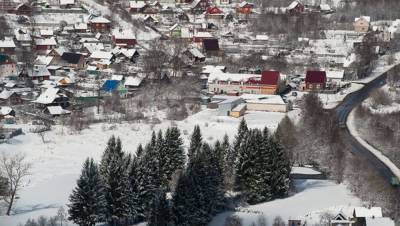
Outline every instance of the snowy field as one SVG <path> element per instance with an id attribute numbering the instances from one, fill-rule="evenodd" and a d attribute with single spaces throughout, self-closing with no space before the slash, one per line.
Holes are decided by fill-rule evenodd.
<path id="1" fill-rule="evenodd" d="M 298 219 L 307 222 L 309 226 L 310 224 L 319 223 L 320 217 L 321 214 L 326 213 L 336 214 L 341 211 L 346 214 L 349 214 L 353 206 L 359 206 L 361 203 L 359 199 L 352 196 L 345 186 L 346 185 L 338 185 L 331 181 L 325 180 L 295 180 L 296 193 L 290 197 L 243 208 L 236 212 L 225 212 L 215 217 L 209 226 L 220 226 L 224 224 L 226 217 L 232 215 L 236 215 L 241 218 L 243 222 L 243 226 L 250 226 L 252 222 L 257 222 L 258 216 L 263 215 L 267 220 L 267 224 L 271 225 L 273 220 L 276 216 L 280 216 L 286 222 L 290 219 Z"/>
<path id="2" fill-rule="evenodd" d="M 112 135 L 120 137 L 122 141 L 124 151 L 134 153 L 138 144 L 146 142 L 150 139 L 152 131 L 151 125 L 141 123 L 137 124 L 121 123 L 123 124 L 96 124 L 78 134 L 70 134 L 68 129 L 58 126 L 54 127 L 52 131 L 48 132 L 45 139 L 47 143 L 43 143 L 40 136 L 28 132 L 24 135 L 16 137 L 8 143 L 0 145 L 0 152 L 6 152 L 10 153 L 21 152 L 26 153 L 27 157 L 33 164 L 32 174 L 29 185 L 21 191 L 14 211 L 16 215 L 9 217 L 0 217 L 0 226 L 15 226 L 29 218 L 43 215 L 54 216 L 59 206 L 64 205 L 68 202 L 68 196 L 73 188 L 80 172 L 83 161 L 88 157 L 92 157 L 96 160 L 100 160 L 108 138 Z M 216 110 L 206 109 L 182 121 L 175 123 L 180 128 L 186 145 L 188 145 L 188 139 L 195 125 L 200 125 L 204 139 L 209 142 L 214 142 L 227 134 L 232 140 L 236 132 L 240 119 L 222 116 L 217 116 Z M 250 128 L 262 128 L 266 126 L 273 131 L 285 114 L 268 112 L 247 112 L 245 118 Z M 171 121 L 164 120 L 161 124 L 155 125 L 153 130 L 165 129 L 171 125 Z"/>

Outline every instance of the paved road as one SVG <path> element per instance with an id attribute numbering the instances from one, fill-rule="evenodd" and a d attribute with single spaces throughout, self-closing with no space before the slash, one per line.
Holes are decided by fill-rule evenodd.
<path id="1" fill-rule="evenodd" d="M 341 126 L 346 126 L 346 120 L 350 112 L 369 96 L 372 91 L 384 85 L 386 82 L 387 73 L 383 73 L 383 74 L 374 80 L 367 84 L 361 89 L 353 93 L 349 94 L 339 106 L 335 110 L 338 121 Z M 373 154 L 366 148 L 362 145 L 351 135 L 347 127 L 345 131 L 344 129 L 346 139 L 352 147 L 352 153 L 356 155 L 365 157 L 376 169 L 381 175 L 384 179 L 390 183 L 394 175 L 390 169 Z"/>

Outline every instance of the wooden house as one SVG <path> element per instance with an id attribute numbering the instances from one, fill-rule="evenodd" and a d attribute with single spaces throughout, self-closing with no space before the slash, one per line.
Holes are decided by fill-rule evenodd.
<path id="1" fill-rule="evenodd" d="M 113 41 L 116 46 L 125 47 L 129 48 L 130 47 L 134 47 L 137 43 L 135 35 L 131 32 L 125 31 L 126 32 L 118 31 L 120 32 L 115 32 L 112 37 Z"/>
<path id="2" fill-rule="evenodd" d="M 130 1 L 129 4 L 129 12 L 132 13 L 143 13 L 144 11 L 148 6 L 148 4 L 144 1 Z"/>
<path id="3" fill-rule="evenodd" d="M 305 7 L 300 1 L 296 0 L 294 1 L 286 8 L 286 12 L 289 14 L 293 15 L 303 13 L 305 9 Z"/>
<path id="4" fill-rule="evenodd" d="M 38 38 L 34 40 L 35 44 L 35 46 L 36 50 L 40 51 L 44 51 L 49 50 L 56 48 L 57 44 L 57 42 L 55 38 L 53 37 L 49 37 L 51 38 Z"/>
<path id="5" fill-rule="evenodd" d="M 69 67 L 71 67 L 77 69 L 83 69 L 85 66 L 85 58 L 82 54 L 78 53 L 69 52 L 65 52 L 61 55 L 62 65 Z"/>
<path id="6" fill-rule="evenodd" d="M 360 16 L 362 17 L 355 18 L 353 25 L 356 32 L 367 32 L 370 28 L 370 17 L 368 16 Z"/>
<path id="7" fill-rule="evenodd" d="M 206 18 L 209 19 L 223 19 L 224 17 L 224 12 L 222 10 L 215 6 L 211 7 L 211 6 L 207 8 L 206 13 Z"/>
<path id="8" fill-rule="evenodd" d="M 327 79 L 326 72 L 324 71 L 307 71 L 305 79 L 305 83 L 302 89 L 305 90 L 311 91 L 314 90 L 318 91 L 319 90 L 324 90 L 326 86 Z"/>
<path id="9" fill-rule="evenodd" d="M 32 10 L 33 12 L 32 6 L 29 5 L 25 3 L 22 3 L 18 4 L 15 8 L 15 13 L 18 15 L 22 15 L 31 16 L 32 14 Z"/>
<path id="10" fill-rule="evenodd" d="M 89 28 L 92 32 L 96 32 L 105 33 L 110 32 L 111 28 L 111 21 L 103 17 L 96 17 L 92 19 L 91 19 L 88 24 Z"/>
<path id="11" fill-rule="evenodd" d="M 4 39 L 6 40 L 0 40 L 0 53 L 5 54 L 11 55 L 15 53 L 15 50 L 16 46 L 13 40 L 9 38 Z"/>
<path id="12" fill-rule="evenodd" d="M 254 4 L 246 2 L 247 1 L 242 1 L 244 2 L 239 3 L 236 8 L 236 12 L 239 14 L 251 14 L 252 12 L 252 10 L 254 6 Z"/>

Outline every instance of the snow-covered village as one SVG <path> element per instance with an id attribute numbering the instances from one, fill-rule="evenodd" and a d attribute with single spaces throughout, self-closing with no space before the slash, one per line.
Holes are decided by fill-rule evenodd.
<path id="1" fill-rule="evenodd" d="M 398 0 L 30 0 L 0 0 L 0 226 L 400 226 L 400 6 Z"/>

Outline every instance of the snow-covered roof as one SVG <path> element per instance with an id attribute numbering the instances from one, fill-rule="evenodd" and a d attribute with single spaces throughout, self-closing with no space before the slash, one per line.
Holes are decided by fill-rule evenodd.
<path id="1" fill-rule="evenodd" d="M 41 65 L 49 65 L 53 59 L 53 56 L 47 56 L 39 55 L 34 62 L 34 64 Z"/>
<path id="2" fill-rule="evenodd" d="M 54 37 L 49 37 L 51 38 L 41 39 L 36 39 L 34 40 L 36 45 L 41 45 L 52 46 L 56 46 L 57 44 L 57 43 Z"/>
<path id="3" fill-rule="evenodd" d="M 269 37 L 268 35 L 256 35 L 255 39 L 261 41 L 268 41 Z"/>
<path id="4" fill-rule="evenodd" d="M 198 32 L 193 36 L 201 38 L 213 38 L 213 35 L 211 33 L 207 32 Z"/>
<path id="5" fill-rule="evenodd" d="M 111 23 L 111 21 L 105 18 L 100 16 L 101 17 L 96 17 L 90 20 L 91 23 Z"/>
<path id="6" fill-rule="evenodd" d="M 210 83 L 211 83 L 216 80 L 219 81 L 224 81 L 243 82 L 248 80 L 251 78 L 261 78 L 261 75 L 253 74 L 243 74 L 225 73 L 221 72 L 223 71 L 217 72 L 219 71 L 213 71 L 213 72 L 209 74 L 208 81 Z"/>
<path id="7" fill-rule="evenodd" d="M 0 40 L 0 48 L 14 48 L 16 47 L 14 41 L 11 39 L 7 39 L 5 40 Z"/>
<path id="8" fill-rule="evenodd" d="M 74 5 L 75 4 L 75 0 L 60 0 L 60 5 Z"/>
<path id="9" fill-rule="evenodd" d="M 366 226 L 395 226 L 395 224 L 393 220 L 389 218 L 385 217 L 383 218 L 366 218 Z"/>
<path id="10" fill-rule="evenodd" d="M 129 2 L 130 4 L 130 8 L 140 9 L 146 6 L 146 3 L 143 1 L 131 1 Z"/>
<path id="11" fill-rule="evenodd" d="M 47 109 L 51 115 L 60 115 L 72 113 L 69 111 L 64 109 L 60 106 L 48 106 Z"/>
<path id="12" fill-rule="evenodd" d="M 370 209 L 363 207 L 355 207 L 354 210 L 354 216 L 357 217 L 370 217 L 381 218 L 382 216 L 382 211 L 381 207 L 371 207 Z"/>
<path id="13" fill-rule="evenodd" d="M 344 70 L 337 70 L 335 71 L 329 70 L 326 71 L 327 78 L 334 79 L 343 79 L 344 75 Z"/>
<path id="14" fill-rule="evenodd" d="M 132 31 L 128 31 L 127 30 L 123 31 L 115 31 L 113 34 L 114 38 L 117 39 L 136 39 L 135 33 L 134 35 Z"/>
<path id="15" fill-rule="evenodd" d="M 192 55 L 198 58 L 205 58 L 205 56 L 196 48 L 190 48 L 189 51 Z"/>
<path id="16" fill-rule="evenodd" d="M 331 9 L 331 7 L 327 4 L 320 4 L 320 9 L 323 11 L 330 11 Z"/>
<path id="17" fill-rule="evenodd" d="M 247 5 L 254 5 L 251 3 L 249 3 L 245 1 L 242 2 L 237 6 L 242 7 L 243 7 Z"/>
<path id="18" fill-rule="evenodd" d="M 125 49 L 125 48 L 121 50 L 121 52 L 124 56 L 128 58 L 132 58 L 135 54 L 137 51 L 136 49 Z"/>
<path id="19" fill-rule="evenodd" d="M 95 59 L 100 59 L 111 60 L 113 56 L 114 55 L 110 52 L 102 51 L 97 51 L 93 52 L 90 56 L 90 58 Z"/>
<path id="20" fill-rule="evenodd" d="M 143 79 L 140 77 L 136 77 L 138 76 L 134 77 L 130 76 L 131 77 L 127 77 L 125 80 L 125 81 L 124 85 L 127 86 L 139 86 L 141 83 Z"/>
<path id="21" fill-rule="evenodd" d="M 355 22 L 361 19 L 363 19 L 367 21 L 368 22 L 370 22 L 370 16 L 363 16 L 355 18 L 354 22 L 355 20 Z"/>
<path id="22" fill-rule="evenodd" d="M 14 92 L 15 91 L 3 90 L 0 94 L 0 99 L 7 100 Z"/>
<path id="23" fill-rule="evenodd" d="M 4 116 L 7 115 L 8 115 L 12 112 L 12 108 L 11 108 L 7 106 L 2 106 L 4 107 L 0 107 L 0 114 Z"/>
<path id="24" fill-rule="evenodd" d="M 179 25 L 180 24 L 176 23 L 168 29 L 170 30 L 168 31 L 172 31 L 176 29 Z"/>
<path id="25" fill-rule="evenodd" d="M 86 23 L 76 23 L 78 24 L 74 24 L 74 28 L 77 30 L 84 30 L 88 29 L 88 27 Z"/>
<path id="26" fill-rule="evenodd" d="M 297 1 L 293 1 L 287 8 L 289 10 L 296 8 L 299 3 L 300 5 L 300 2 L 296 0 Z"/>
<path id="27" fill-rule="evenodd" d="M 59 89 L 57 88 L 55 88 L 49 87 L 47 90 L 42 93 L 41 94 L 34 102 L 36 103 L 45 104 L 50 104 L 54 102 L 54 101 L 58 96 Z"/>
<path id="28" fill-rule="evenodd" d="M 40 31 L 40 35 L 45 36 L 53 36 L 54 32 L 53 30 L 49 29 L 41 29 Z"/>
<path id="29" fill-rule="evenodd" d="M 35 77 L 50 76 L 50 73 L 47 68 L 46 65 L 35 65 L 33 70 L 28 70 L 28 73 L 30 77 Z"/>
<path id="30" fill-rule="evenodd" d="M 203 66 L 202 74 L 210 74 L 215 72 L 218 73 L 223 73 L 223 70 L 225 70 L 225 66 L 219 66 L 209 65 L 205 65 L 207 66 Z"/>
<path id="31" fill-rule="evenodd" d="M 270 104 L 280 104 L 285 105 L 285 103 L 280 95 L 272 95 L 254 94 L 244 94 L 240 96 L 240 97 L 246 101 L 244 102 L 251 103 Z"/>
<path id="32" fill-rule="evenodd" d="M 124 76 L 123 75 L 119 75 L 113 74 L 111 78 L 111 80 L 113 80 L 122 81 Z"/>

